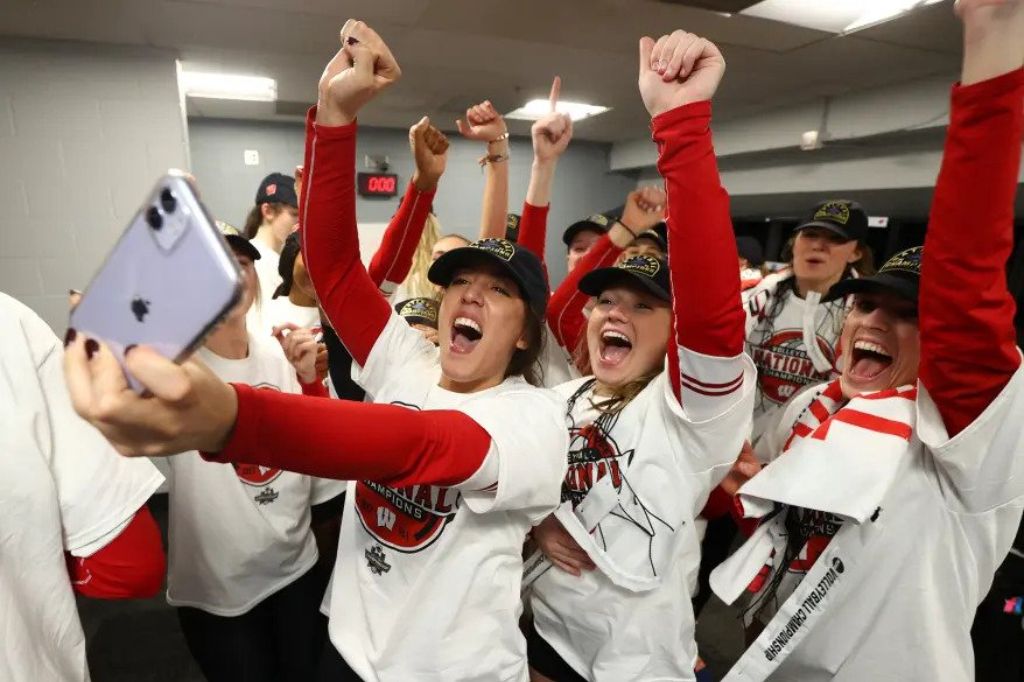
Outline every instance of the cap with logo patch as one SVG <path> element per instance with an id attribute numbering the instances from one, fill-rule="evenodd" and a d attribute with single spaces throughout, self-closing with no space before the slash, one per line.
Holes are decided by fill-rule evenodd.
<path id="1" fill-rule="evenodd" d="M 436 299 L 421 297 L 404 300 L 395 305 L 395 311 L 410 324 L 421 324 L 434 329 L 438 328 L 439 303 Z"/>
<path id="2" fill-rule="evenodd" d="M 523 298 L 534 312 L 543 319 L 550 294 L 544 268 L 537 256 L 525 248 L 505 239 L 489 238 L 475 241 L 464 247 L 457 248 L 447 252 L 436 260 L 428 271 L 428 278 L 432 283 L 445 287 L 449 286 L 457 270 L 483 262 L 495 263 L 512 278 L 519 287 Z"/>
<path id="3" fill-rule="evenodd" d="M 272 173 L 263 179 L 260 184 L 256 195 L 255 204 L 260 205 L 264 203 L 281 203 L 297 208 L 298 201 L 295 189 L 295 178 L 281 173 Z"/>
<path id="4" fill-rule="evenodd" d="M 597 269 L 584 276 L 579 283 L 579 291 L 591 296 L 598 296 L 605 290 L 616 283 L 625 280 L 634 282 L 664 301 L 671 301 L 671 286 L 667 261 L 650 255 L 636 255 L 628 258 L 615 266 Z"/>
<path id="5" fill-rule="evenodd" d="M 828 200 L 817 205 L 808 220 L 797 227 L 796 232 L 809 228 L 820 228 L 828 230 L 838 235 L 848 241 L 860 241 L 866 237 L 868 229 L 868 218 L 866 213 L 859 203 L 847 200 Z"/>
<path id="6" fill-rule="evenodd" d="M 664 222 L 660 222 L 653 226 L 643 231 L 638 235 L 634 241 L 637 241 L 645 239 L 654 242 L 663 253 L 667 253 L 667 224 Z"/>
<path id="7" fill-rule="evenodd" d="M 242 234 L 237 228 L 223 221 L 217 220 L 216 224 L 219 230 L 226 240 L 231 248 L 236 252 L 247 256 L 254 261 L 258 260 L 262 257 L 259 252 L 253 244 L 247 239 Z"/>
<path id="8" fill-rule="evenodd" d="M 564 243 L 567 247 L 571 245 L 574 238 L 581 232 L 588 231 L 603 234 L 607 232 L 618 217 L 611 214 L 602 214 L 598 213 L 573 223 L 565 231 L 562 238 Z"/>
<path id="9" fill-rule="evenodd" d="M 873 276 L 845 279 L 832 286 L 823 300 L 828 301 L 859 293 L 872 292 L 887 292 L 895 294 L 916 303 L 918 299 L 921 263 L 924 247 L 918 246 L 903 251 L 892 256 Z"/>

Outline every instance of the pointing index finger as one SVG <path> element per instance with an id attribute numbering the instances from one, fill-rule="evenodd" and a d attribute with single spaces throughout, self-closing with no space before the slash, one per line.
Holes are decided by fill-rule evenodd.
<path id="1" fill-rule="evenodd" d="M 560 95 L 561 81 L 559 76 L 555 76 L 553 80 L 549 96 L 550 109 L 551 113 L 556 111 Z"/>

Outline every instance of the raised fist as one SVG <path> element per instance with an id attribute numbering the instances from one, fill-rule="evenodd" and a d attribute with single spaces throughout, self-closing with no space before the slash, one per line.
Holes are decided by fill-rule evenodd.
<path id="1" fill-rule="evenodd" d="M 664 219 L 665 212 L 666 194 L 662 189 L 654 186 L 648 186 L 630 193 L 627 197 L 621 220 L 623 224 L 638 234 L 653 227 Z"/>
<path id="2" fill-rule="evenodd" d="M 345 125 L 354 121 L 360 109 L 378 93 L 398 80 L 401 75 L 401 70 L 390 50 L 377 33 L 363 22 L 349 19 L 340 32 L 341 48 L 326 66 L 320 79 L 317 118 L 317 122 L 326 125 Z"/>
<path id="3" fill-rule="evenodd" d="M 557 112 L 557 105 L 560 94 L 561 79 L 556 76 L 553 81 L 549 97 L 550 103 L 550 112 L 535 122 L 531 128 L 531 133 L 535 157 L 538 162 L 549 162 L 557 160 L 565 151 L 571 139 L 573 131 L 572 119 L 566 114 Z"/>
<path id="4" fill-rule="evenodd" d="M 462 136 L 468 139 L 489 142 L 495 141 L 507 132 L 507 128 L 503 118 L 489 101 L 485 101 L 477 105 L 471 107 L 466 110 L 465 121 L 461 119 L 456 120 L 457 129 Z"/>
<path id="5" fill-rule="evenodd" d="M 447 152 L 449 144 L 447 137 L 430 123 L 429 118 L 425 117 L 409 129 L 409 140 L 416 167 L 413 181 L 419 191 L 426 191 L 435 188 L 446 167 Z"/>
<path id="6" fill-rule="evenodd" d="M 639 77 L 639 89 L 646 108 L 652 117 L 690 103 L 712 99 L 725 72 L 725 60 L 716 46 L 708 40 L 678 29 L 673 34 L 662 36 L 656 42 L 647 36 L 640 40 Z"/>

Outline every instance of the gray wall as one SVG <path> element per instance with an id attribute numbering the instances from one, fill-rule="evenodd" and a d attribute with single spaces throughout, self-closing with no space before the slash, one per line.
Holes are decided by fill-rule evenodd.
<path id="1" fill-rule="evenodd" d="M 189 120 L 193 170 L 203 190 L 204 199 L 217 216 L 241 227 L 252 204 L 259 181 L 269 172 L 280 171 L 289 173 L 302 161 L 304 130 L 300 124 L 282 124 L 193 118 Z M 627 175 L 608 172 L 608 145 L 575 141 L 560 162 L 554 188 L 548 239 L 549 270 L 554 283 L 565 275 L 565 249 L 560 240 L 562 229 L 579 217 L 621 205 L 626 195 L 635 186 L 635 180 Z M 452 134 L 447 170 L 435 199 L 435 210 L 445 230 L 474 237 L 479 225 L 483 176 L 477 160 L 483 152 L 481 145 L 461 139 L 457 134 Z M 364 154 L 387 155 L 403 191 L 414 169 L 408 146 L 407 133 L 396 130 L 363 128 L 358 136 L 357 163 L 361 168 Z M 510 209 L 520 213 L 528 182 L 532 153 L 529 139 L 517 138 L 512 141 L 510 176 Z M 393 199 L 358 199 L 357 214 L 360 222 L 386 222 L 397 208 L 400 196 Z M 257 149 L 260 154 L 260 166 L 243 165 L 244 149 Z"/>
<path id="2" fill-rule="evenodd" d="M 0 40 L 0 185 L 5 195 L 0 216 L 0 290 L 31 306 L 61 335 L 67 322 L 67 289 L 83 288 L 156 179 L 169 168 L 188 166 L 185 120 L 178 92 L 174 54 L 137 49 L 113 49 L 74 43 Z"/>

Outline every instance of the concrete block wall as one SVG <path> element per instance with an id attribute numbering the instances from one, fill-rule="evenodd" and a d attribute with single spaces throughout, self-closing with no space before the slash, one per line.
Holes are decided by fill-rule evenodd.
<path id="1" fill-rule="evenodd" d="M 177 86 L 175 55 L 168 52 L 112 48 L 65 42 L 27 41 L 0 38 L 0 231 L 0 290 L 30 305 L 61 335 L 67 323 L 67 289 L 84 287 L 157 178 L 171 167 L 188 168 L 187 130 Z"/>

